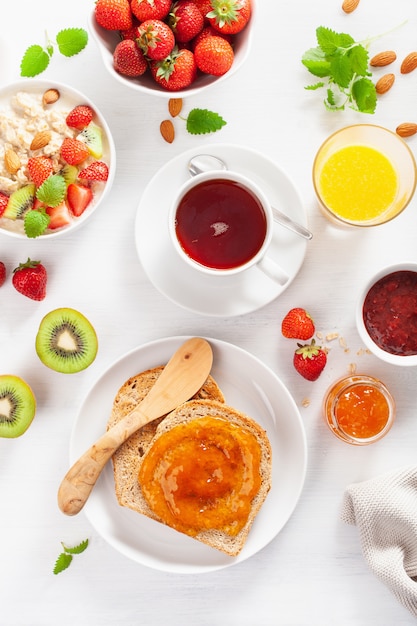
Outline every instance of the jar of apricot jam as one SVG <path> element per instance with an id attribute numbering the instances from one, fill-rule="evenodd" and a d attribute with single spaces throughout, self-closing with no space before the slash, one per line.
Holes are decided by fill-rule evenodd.
<path id="1" fill-rule="evenodd" d="M 325 420 L 330 429 L 339 439 L 354 445 L 365 445 L 376 442 L 386 435 L 393 423 L 395 416 L 395 403 L 391 394 L 383 383 L 376 378 L 366 375 L 351 375 L 338 380 L 329 389 L 324 397 L 323 409 Z"/>

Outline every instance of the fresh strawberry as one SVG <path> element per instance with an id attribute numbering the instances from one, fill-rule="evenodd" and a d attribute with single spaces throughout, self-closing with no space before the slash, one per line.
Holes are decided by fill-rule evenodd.
<path id="1" fill-rule="evenodd" d="M 149 59 L 159 61 L 168 56 L 173 50 L 175 43 L 175 39 L 173 31 L 164 21 L 151 19 L 143 22 L 141 24 L 138 28 L 138 34 L 139 36 L 137 41 L 138 45 Z"/>
<path id="2" fill-rule="evenodd" d="M 129 29 L 132 25 L 132 15 L 128 0 L 96 0 L 94 11 L 96 21 L 99 25 L 107 30 L 122 30 Z"/>
<path id="3" fill-rule="evenodd" d="M 241 31 L 245 27 L 249 20 L 251 15 L 251 0 L 211 0 L 212 9 L 206 16 L 213 27 L 223 33 L 233 35 Z"/>
<path id="4" fill-rule="evenodd" d="M 6 268 L 4 262 L 0 261 L 0 287 L 3 285 L 6 279 Z"/>
<path id="5" fill-rule="evenodd" d="M 197 66 L 195 62 L 194 54 L 190 50 L 184 49 L 178 50 L 176 47 L 173 52 L 165 60 L 158 62 L 151 63 L 151 72 L 156 82 L 169 91 L 177 91 L 186 88 L 194 82 L 197 74 Z"/>
<path id="6" fill-rule="evenodd" d="M 122 40 L 125 39 L 136 41 L 136 40 L 138 36 L 138 30 L 139 22 L 135 19 L 133 23 L 131 28 L 119 31 L 119 34 Z"/>
<path id="7" fill-rule="evenodd" d="M 311 343 L 306 345 L 298 344 L 298 349 L 294 352 L 293 363 L 295 368 L 298 373 L 306 379 L 310 381 L 314 381 L 319 377 L 327 362 L 327 356 L 325 351 L 321 347 L 315 345 L 315 340 L 313 339 Z"/>
<path id="8" fill-rule="evenodd" d="M 177 0 L 172 6 L 167 22 L 172 29 L 177 43 L 185 43 L 190 41 L 200 33 L 204 25 L 204 18 L 201 12 L 192 0 Z"/>
<path id="9" fill-rule="evenodd" d="M 85 186 L 77 183 L 73 183 L 68 186 L 67 193 L 67 200 L 69 208 L 71 212 L 74 216 L 79 217 L 85 210 L 90 203 L 93 198 L 93 193 L 90 187 Z"/>
<path id="10" fill-rule="evenodd" d="M 76 105 L 69 113 L 66 118 L 66 123 L 69 127 L 81 130 L 85 127 L 92 121 L 93 117 L 93 110 L 87 105 Z"/>
<path id="11" fill-rule="evenodd" d="M 206 22 L 206 17 L 209 12 L 213 9 L 211 2 L 211 0 L 194 0 L 194 2 L 199 9 L 203 16 Z"/>
<path id="12" fill-rule="evenodd" d="M 29 174 L 29 178 L 35 183 L 36 187 L 39 187 L 49 176 L 53 174 L 54 170 L 53 163 L 50 157 L 42 155 L 35 157 L 30 157 L 28 160 L 27 166 Z"/>
<path id="13" fill-rule="evenodd" d="M 195 50 L 196 45 L 202 40 L 207 37 L 212 36 L 218 36 L 222 37 L 231 44 L 233 40 L 233 36 L 221 33 L 215 29 L 210 25 L 205 26 L 201 32 L 192 40 L 192 50 Z"/>
<path id="14" fill-rule="evenodd" d="M 0 217 L 2 216 L 7 206 L 9 200 L 9 196 L 7 195 L 2 192 L 0 192 Z"/>
<path id="15" fill-rule="evenodd" d="M 114 69 L 119 73 L 126 76 L 135 77 L 142 75 L 147 70 L 147 61 L 142 50 L 137 45 L 135 41 L 131 39 L 124 39 L 117 44 L 113 54 L 113 61 Z"/>
<path id="16" fill-rule="evenodd" d="M 285 316 L 282 321 L 281 327 L 282 335 L 287 338 L 299 339 L 304 341 L 309 339 L 315 334 L 315 327 L 313 319 L 305 309 L 300 307 L 297 307 L 290 310 Z"/>
<path id="17" fill-rule="evenodd" d="M 234 53 L 231 44 L 222 37 L 214 36 L 210 36 L 201 40 L 195 47 L 194 52 L 196 64 L 200 71 L 207 74 L 218 76 L 225 74 L 232 66 L 234 59 Z"/>
<path id="18" fill-rule="evenodd" d="M 45 212 L 49 215 L 50 219 L 48 226 L 49 229 L 54 230 L 68 226 L 72 221 L 71 216 L 69 212 L 67 204 L 64 201 L 58 205 L 54 207 L 45 207 Z"/>
<path id="19" fill-rule="evenodd" d="M 95 181 L 107 181 L 109 172 L 107 164 L 102 161 L 94 161 L 89 165 L 81 170 L 78 174 L 78 178 L 86 180 Z"/>
<path id="20" fill-rule="evenodd" d="M 89 152 L 88 148 L 86 144 L 74 138 L 66 137 L 63 141 L 61 148 L 61 156 L 64 161 L 71 165 L 76 165 L 80 163 L 84 160 L 89 156 Z"/>
<path id="21" fill-rule="evenodd" d="M 137 18 L 141 22 L 151 19 L 157 19 L 162 20 L 167 17 L 171 6 L 171 0 L 131 0 L 131 11 Z"/>
<path id="22" fill-rule="evenodd" d="M 18 292 L 34 300 L 40 301 L 44 299 L 46 295 L 47 275 L 46 268 L 42 265 L 40 261 L 32 261 L 28 258 L 27 262 L 19 265 L 18 267 L 13 270 L 12 284 Z"/>

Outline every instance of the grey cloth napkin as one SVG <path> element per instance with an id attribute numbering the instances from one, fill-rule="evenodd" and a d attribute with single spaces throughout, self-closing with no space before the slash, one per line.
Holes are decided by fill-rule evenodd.
<path id="1" fill-rule="evenodd" d="M 408 467 L 362 482 L 348 485 L 344 495 L 342 513 L 342 520 L 350 524 L 357 524 L 363 553 L 372 571 L 384 582 L 397 598 L 413 615 L 417 616 L 417 467 Z"/>

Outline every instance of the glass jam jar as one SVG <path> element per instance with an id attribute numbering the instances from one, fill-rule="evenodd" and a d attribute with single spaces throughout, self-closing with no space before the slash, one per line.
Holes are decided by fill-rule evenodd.
<path id="1" fill-rule="evenodd" d="M 383 383 L 376 378 L 366 375 L 351 375 L 336 381 L 326 392 L 323 404 L 323 411 L 325 420 L 330 429 L 339 439 L 354 445 L 365 445 L 376 442 L 386 435 L 393 423 L 395 416 L 395 403 L 391 394 Z"/>

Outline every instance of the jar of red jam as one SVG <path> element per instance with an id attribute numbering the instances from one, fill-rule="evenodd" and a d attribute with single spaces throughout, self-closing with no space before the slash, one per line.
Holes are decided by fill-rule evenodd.
<path id="1" fill-rule="evenodd" d="M 395 403 L 391 394 L 382 382 L 371 376 L 358 374 L 345 377 L 335 382 L 328 390 L 324 398 L 323 409 L 325 421 L 335 436 L 348 443 L 355 445 L 365 445 L 376 442 L 386 435 L 393 423 L 395 416 Z"/>

